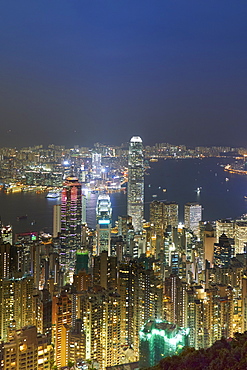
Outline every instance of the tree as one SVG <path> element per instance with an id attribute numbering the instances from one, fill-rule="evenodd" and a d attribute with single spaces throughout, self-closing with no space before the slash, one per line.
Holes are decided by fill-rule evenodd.
<path id="1" fill-rule="evenodd" d="M 72 369 L 74 366 L 74 361 L 73 363 L 70 359 L 68 362 L 68 365 L 67 365 L 69 369 Z"/>
<path id="2" fill-rule="evenodd" d="M 96 364 L 96 361 L 88 359 L 89 360 L 86 360 L 87 365 L 88 363 L 88 370 L 97 370 L 96 367 L 93 366 Z"/>

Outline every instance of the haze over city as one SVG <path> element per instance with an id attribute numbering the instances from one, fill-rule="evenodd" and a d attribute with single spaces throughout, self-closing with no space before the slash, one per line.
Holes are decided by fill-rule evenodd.
<path id="1" fill-rule="evenodd" d="M 1 60 L 0 109 L 1 134 L 0 146 L 24 146 L 53 143 L 71 146 L 75 144 L 89 146 L 98 141 L 118 144 L 129 141 L 131 135 L 141 135 L 144 143 L 169 142 L 189 145 L 221 145 L 244 146 L 247 132 L 246 118 L 247 110 L 245 102 L 247 97 L 246 52 L 247 31 L 246 18 L 247 5 L 245 1 L 136 1 L 31 1 L 23 0 L 19 2 L 2 1 L 0 5 Z"/>

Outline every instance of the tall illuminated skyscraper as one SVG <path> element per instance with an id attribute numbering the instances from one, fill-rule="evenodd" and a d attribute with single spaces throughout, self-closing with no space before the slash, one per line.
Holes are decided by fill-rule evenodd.
<path id="1" fill-rule="evenodd" d="M 76 250 L 81 247 L 82 227 L 82 196 L 81 185 L 76 177 L 67 177 L 62 189 L 61 200 L 61 257 L 60 261 L 66 273 L 71 272 L 73 275 L 75 264 L 75 260 Z"/>
<path id="2" fill-rule="evenodd" d="M 111 236 L 112 214 L 112 209 L 111 205 L 110 196 L 106 194 L 100 194 L 97 201 L 96 217 L 97 223 L 96 229 L 97 233 L 97 254 L 101 253 L 102 251 L 106 251 L 110 254 L 110 242 Z"/>
<path id="3" fill-rule="evenodd" d="M 164 212 L 163 210 L 164 216 L 164 230 L 165 230 L 167 226 L 171 225 L 173 227 L 177 227 L 178 225 L 178 203 L 172 201 L 170 202 L 164 202 L 163 209 L 164 207 Z"/>
<path id="4" fill-rule="evenodd" d="M 143 148 L 142 139 L 138 136 L 133 136 L 130 141 L 129 149 L 128 162 L 128 182 L 127 203 L 127 207 L 128 215 L 132 217 L 132 222 L 135 232 L 142 232 L 142 224 L 144 213 L 144 169 L 143 152 Z"/>
<path id="5" fill-rule="evenodd" d="M 159 201 L 153 201 L 150 205 L 150 224 L 152 236 L 154 236 L 154 237 L 158 236 L 162 237 L 164 233 L 164 203 L 163 203 Z"/>
<path id="6" fill-rule="evenodd" d="M 69 358 L 69 354 L 68 341 L 69 331 L 72 324 L 72 301 L 66 293 L 63 293 L 59 296 L 54 296 L 52 303 L 52 342 L 54 343 L 55 353 L 55 358 L 56 364 L 59 368 L 62 366 L 66 366 L 68 362 Z"/>
<path id="7" fill-rule="evenodd" d="M 184 226 L 189 229 L 193 231 L 194 233 L 198 235 L 199 233 L 199 223 L 202 219 L 202 205 L 199 204 L 195 202 L 193 203 L 194 202 L 190 203 L 186 203 L 184 207 Z"/>
<path id="8" fill-rule="evenodd" d="M 100 178 L 101 176 L 101 154 L 96 152 L 93 152 L 92 155 L 92 174 L 93 178 Z"/>

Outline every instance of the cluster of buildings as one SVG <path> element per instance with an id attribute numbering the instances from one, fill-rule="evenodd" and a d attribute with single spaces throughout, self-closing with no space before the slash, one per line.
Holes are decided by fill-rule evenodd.
<path id="1" fill-rule="evenodd" d="M 96 143 L 93 148 L 76 146 L 72 148 L 65 148 L 64 146 L 50 145 L 46 148 L 41 145 L 19 149 L 15 148 L 0 148 L 0 172 L 1 186 L 4 186 L 6 191 L 18 191 L 39 190 L 38 187 L 61 187 L 66 176 L 70 174 L 71 166 L 73 166 L 74 173 L 80 182 L 87 184 L 89 188 L 96 189 L 100 188 L 119 189 L 122 179 L 123 172 L 127 165 L 129 150 L 129 146 L 127 142 L 118 146 L 113 146 Z M 238 159 L 238 164 L 235 165 L 237 169 L 246 170 L 245 155 L 246 157 L 246 149 L 242 148 L 220 147 L 202 147 L 188 148 L 183 145 L 174 145 L 167 143 L 158 143 L 152 146 L 146 146 L 142 148 L 142 154 L 146 160 L 157 160 L 158 158 L 169 159 L 185 158 L 222 157 L 234 157 Z"/>
<path id="2" fill-rule="evenodd" d="M 184 207 L 184 225 L 178 223 L 178 203 L 154 201 L 150 204 L 150 222 L 144 222 L 144 152 L 141 137 L 135 136 L 130 140 L 128 152 L 128 165 L 127 215 L 119 215 L 117 225 L 113 227 L 110 194 L 99 192 L 96 210 L 96 230 L 88 229 L 86 217 L 86 201 L 78 172 L 73 168 L 63 181 L 60 204 L 54 206 L 53 235 L 30 233 L 17 234 L 13 242 L 11 227 L 1 227 L 0 254 L 0 331 L 1 341 L 0 354 L 1 368 L 5 370 L 89 368 L 93 367 L 103 370 L 122 368 L 128 364 L 129 368 L 146 367 L 156 364 L 162 357 L 178 352 L 186 345 L 204 349 L 223 336 L 232 337 L 234 332 L 244 332 L 247 328 L 247 219 L 233 220 L 221 220 L 211 223 L 202 221 L 202 206 L 197 203 L 187 203 Z M 101 154 L 98 146 L 98 154 L 94 154 L 91 175 L 95 181 L 105 176 L 101 169 Z"/>

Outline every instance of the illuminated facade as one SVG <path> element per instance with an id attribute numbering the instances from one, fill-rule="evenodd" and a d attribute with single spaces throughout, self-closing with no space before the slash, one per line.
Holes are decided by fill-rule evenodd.
<path id="1" fill-rule="evenodd" d="M 128 345 L 133 349 L 137 357 L 139 352 L 139 332 L 142 326 L 149 320 L 153 318 L 158 319 L 163 318 L 162 293 L 162 282 L 154 275 L 154 271 L 150 269 L 145 269 L 142 264 L 132 261 L 125 263 L 120 264 L 119 268 L 118 291 L 120 295 L 121 303 L 121 339 L 122 345 Z"/>
<path id="2" fill-rule="evenodd" d="M 94 256 L 93 259 L 93 284 L 96 286 L 100 286 L 106 289 L 111 289 L 115 290 L 117 287 L 117 257 L 113 256 L 108 256 L 108 255 L 107 251 L 102 251 L 99 256 Z"/>
<path id="3" fill-rule="evenodd" d="M 50 369 L 52 368 L 53 356 L 53 348 L 49 343 L 48 345 L 47 337 L 41 334 L 37 334 L 37 330 L 35 326 L 29 326 L 17 331 L 14 331 L 12 337 L 8 342 L 4 343 L 3 350 L 3 366 L 0 368 L 3 370 L 23 370 L 38 369 L 36 370 Z"/>
<path id="4" fill-rule="evenodd" d="M 65 182 L 63 186 L 61 197 L 61 244 L 60 263 L 68 277 L 69 274 L 73 274 L 75 266 L 75 260 L 76 250 L 81 247 L 82 229 L 82 196 L 81 185 L 76 177 L 67 177 Z"/>
<path id="5" fill-rule="evenodd" d="M 191 230 L 197 235 L 199 234 L 199 223 L 202 219 L 202 205 L 201 205 L 197 203 L 186 203 L 184 207 L 184 227 Z"/>
<path id="6" fill-rule="evenodd" d="M 110 196 L 106 194 L 100 194 L 97 201 L 96 216 L 97 224 L 96 228 L 97 238 L 97 254 L 101 253 L 103 251 L 107 251 L 109 255 L 110 253 L 111 230 L 112 218 L 112 210 L 111 205 Z"/>
<path id="7" fill-rule="evenodd" d="M 53 297 L 52 306 L 52 342 L 54 343 L 55 353 L 55 361 L 58 368 L 62 366 L 66 366 L 68 362 L 69 358 L 69 332 L 71 328 L 72 322 L 72 302 L 69 297 L 66 293 L 62 293 L 59 297 Z"/>
<path id="8" fill-rule="evenodd" d="M 76 363 L 80 361 L 85 358 L 85 334 L 82 327 L 82 321 L 81 319 L 77 319 L 75 323 L 75 327 L 69 332 L 69 358 L 72 362 Z"/>
<path id="9" fill-rule="evenodd" d="M 232 287 L 222 284 L 218 284 L 209 287 L 206 291 L 202 286 L 193 286 L 188 292 L 188 302 L 186 315 L 187 317 L 187 326 L 191 328 L 190 341 L 190 345 L 195 347 L 196 349 L 209 347 L 217 340 L 223 337 L 228 338 L 233 336 L 233 313 L 234 305 Z"/>
<path id="10" fill-rule="evenodd" d="M 10 225 L 6 225 L 8 226 L 2 226 L 1 229 L 1 233 L 2 241 L 5 243 L 10 243 L 12 246 L 13 242 L 13 233 L 12 226 Z"/>
<path id="11" fill-rule="evenodd" d="M 152 201 L 150 205 L 150 221 L 151 235 L 152 237 L 156 237 L 158 236 L 163 237 L 164 231 L 164 206 L 163 208 L 164 203 L 159 201 Z"/>
<path id="12" fill-rule="evenodd" d="M 93 152 L 92 155 L 92 174 L 93 178 L 101 178 L 101 153 Z"/>
<path id="13" fill-rule="evenodd" d="M 170 225 L 173 227 L 177 227 L 178 225 L 178 203 L 174 202 L 164 202 L 163 206 L 164 212 L 163 210 L 164 218 L 164 228 L 165 230 L 167 226 Z"/>
<path id="14" fill-rule="evenodd" d="M 135 232 L 141 232 L 144 213 L 144 172 L 143 151 L 143 147 L 142 140 L 139 136 L 135 136 L 131 138 L 129 146 L 128 163 L 128 179 L 127 202 L 127 209 L 128 215 L 132 217 L 132 221 Z"/>
<path id="15" fill-rule="evenodd" d="M 13 327 L 19 329 L 25 326 L 30 325 L 34 325 L 35 321 L 36 314 L 34 304 L 33 294 L 34 290 L 34 280 L 32 276 L 28 276 L 18 279 L 0 279 L 0 335 L 2 340 L 6 340 L 8 333 L 8 327 Z"/>
<path id="16" fill-rule="evenodd" d="M 56 239 L 61 231 L 61 204 L 57 204 L 53 206 L 53 237 Z"/>
<path id="17" fill-rule="evenodd" d="M 234 239 L 235 233 L 235 224 L 233 220 L 227 219 L 223 219 L 221 220 L 217 220 L 216 223 L 216 242 L 219 242 L 219 237 L 223 234 L 224 234 L 229 238 Z"/>
<path id="18" fill-rule="evenodd" d="M 214 266 L 219 266 L 217 267 L 225 268 L 229 266 L 230 264 L 230 260 L 232 256 L 232 247 L 229 241 L 229 240 L 225 234 L 222 234 L 219 239 L 219 243 L 215 243 L 214 246 Z"/>
<path id="19" fill-rule="evenodd" d="M 8 243 L 1 243 L 1 240 L 0 242 L 0 278 L 9 278 L 10 276 L 10 270 L 11 252 L 11 245 Z"/>
<path id="20" fill-rule="evenodd" d="M 127 235 L 129 230 L 131 229 L 132 225 L 132 217 L 128 216 L 118 216 L 118 235 L 122 237 L 125 242 L 127 239 Z"/>
<path id="21" fill-rule="evenodd" d="M 188 346 L 189 328 L 181 328 L 171 323 L 164 321 L 150 321 L 143 326 L 140 332 L 140 353 L 139 366 L 140 368 L 144 367 L 144 368 L 152 366 L 157 365 L 162 358 L 174 355 L 180 353 L 184 346 Z"/>
<path id="22" fill-rule="evenodd" d="M 121 344 L 120 337 L 121 334 L 120 329 L 120 298 L 118 294 L 114 292 L 110 292 L 103 289 L 99 293 L 86 292 L 80 295 L 81 318 L 83 321 L 85 336 L 86 359 L 90 359 L 98 362 L 100 369 L 105 370 L 106 366 L 118 365 L 120 361 Z"/>
<path id="23" fill-rule="evenodd" d="M 178 204 L 175 202 L 167 202 L 153 201 L 150 205 L 150 226 L 151 232 L 152 250 L 152 254 L 158 257 L 159 252 L 163 248 L 164 238 L 164 232 L 166 232 L 168 226 L 174 227 L 178 227 Z"/>
<path id="24" fill-rule="evenodd" d="M 235 223 L 235 253 L 244 253 L 245 251 L 245 245 L 247 245 L 247 220 L 237 220 Z"/>

